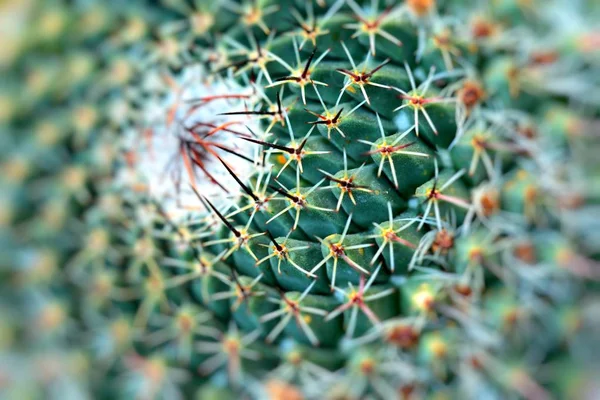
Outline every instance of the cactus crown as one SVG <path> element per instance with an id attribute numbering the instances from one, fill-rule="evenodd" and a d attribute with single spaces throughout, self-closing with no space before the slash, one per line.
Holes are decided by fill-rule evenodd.
<path id="1" fill-rule="evenodd" d="M 11 130 L 35 134 L 7 136 L 0 221 L 9 228 L 6 238 L 9 268 L 3 281 L 0 312 L 7 322 L 0 336 L 3 359 L 19 361 L 15 372 L 0 365 L 0 373 L 10 376 L 7 394 L 39 394 L 60 386 L 53 395 L 156 398 L 359 399 L 427 398 L 436 395 L 473 398 L 580 396 L 592 388 L 596 357 L 586 354 L 597 331 L 598 234 L 594 222 L 598 195 L 593 126 L 598 117 L 598 44 L 591 24 L 600 11 L 596 5 L 555 0 L 546 3 L 505 0 L 482 4 L 456 1 L 262 0 L 163 0 L 160 4 L 81 2 L 68 6 L 57 0 L 40 12 L 27 5 L 13 7 L 36 25 L 18 33 L 5 53 L 0 50 L 0 65 L 10 71 L 0 101 L 0 117 Z M 11 86 L 20 77 L 25 90 Z"/>

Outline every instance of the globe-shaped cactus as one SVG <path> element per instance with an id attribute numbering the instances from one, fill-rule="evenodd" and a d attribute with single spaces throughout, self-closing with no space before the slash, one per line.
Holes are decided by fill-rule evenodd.
<path id="1" fill-rule="evenodd" d="M 269 0 L 57 1 L 8 1 L 1 6 L 5 43 L 0 50 L 2 146 L 0 213 L 3 267 L 0 297 L 0 393 L 8 398 L 388 399 L 449 398 L 593 398 L 598 395 L 600 242 L 599 176 L 600 34 L 597 29 L 600 9 L 593 1 Z"/>

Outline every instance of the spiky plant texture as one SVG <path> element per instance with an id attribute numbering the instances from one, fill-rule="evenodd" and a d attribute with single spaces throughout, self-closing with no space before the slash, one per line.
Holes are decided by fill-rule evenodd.
<path id="1" fill-rule="evenodd" d="M 2 278 L 0 290 L 0 394 L 6 398 L 391 399 L 450 398 L 597 398 L 600 325 L 598 286 L 600 275 L 598 124 L 600 109 L 598 6 L 590 1 L 281 0 L 47 1 L 6 1 L 1 5 L 5 44 L 0 46 L 2 147 L 1 208 Z"/>

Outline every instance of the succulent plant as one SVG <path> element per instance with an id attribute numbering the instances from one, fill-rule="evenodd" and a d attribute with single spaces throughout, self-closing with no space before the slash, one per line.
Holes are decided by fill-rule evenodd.
<path id="1" fill-rule="evenodd" d="M 0 118 L 2 122 L 1 235 L 3 265 L 0 298 L 0 394 L 9 397 L 55 398 L 342 399 L 467 398 L 592 398 L 597 394 L 600 272 L 598 141 L 600 48 L 596 26 L 600 10 L 593 2 L 382 0 L 165 0 L 158 2 L 55 1 L 43 5 L 14 1 L 2 6 L 7 24 L 6 45 L 0 52 Z"/>

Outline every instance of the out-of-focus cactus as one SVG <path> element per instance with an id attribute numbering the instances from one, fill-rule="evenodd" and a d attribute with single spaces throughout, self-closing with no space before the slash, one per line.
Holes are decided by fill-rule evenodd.
<path id="1" fill-rule="evenodd" d="M 491 398 L 584 398 L 598 393 L 596 343 L 600 328 L 598 291 L 599 269 L 597 131 L 600 106 L 598 7 L 590 2 L 501 0 L 488 3 L 424 0 L 389 1 L 331 0 L 165 0 L 158 2 L 55 1 L 47 3 L 9 1 L 1 6 L 6 43 L 0 50 L 0 108 L 2 169 L 0 203 L 2 278 L 0 300 L 0 394 L 10 397 L 103 398 L 300 399 Z"/>

